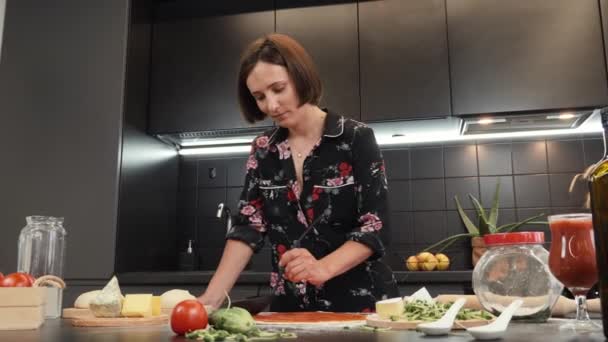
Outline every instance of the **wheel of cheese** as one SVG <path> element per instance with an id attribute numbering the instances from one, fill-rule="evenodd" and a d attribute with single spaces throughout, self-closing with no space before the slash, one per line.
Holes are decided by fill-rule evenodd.
<path id="1" fill-rule="evenodd" d="M 75 308 L 85 309 L 89 309 L 90 302 L 102 291 L 100 290 L 93 290 L 95 291 L 91 291 L 83 293 L 76 298 L 74 305 Z"/>

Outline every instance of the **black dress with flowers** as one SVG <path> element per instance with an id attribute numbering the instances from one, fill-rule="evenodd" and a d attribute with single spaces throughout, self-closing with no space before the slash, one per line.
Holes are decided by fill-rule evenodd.
<path id="1" fill-rule="evenodd" d="M 328 112 L 322 137 L 303 162 L 303 185 L 298 184 L 287 136 L 287 130 L 283 128 L 271 129 L 255 139 L 247 164 L 247 175 L 233 226 L 226 237 L 248 243 L 256 252 L 261 249 L 266 235 L 272 245 L 272 269 L 270 284 L 274 298 L 271 311 L 318 311 L 361 312 L 372 311 L 376 301 L 400 295 L 391 269 L 379 260 L 385 251 L 378 232 L 382 229 L 387 229 L 387 187 L 383 160 L 372 130 L 362 123 Z M 364 244 L 372 250 L 373 254 L 369 259 L 343 274 L 331 279 L 319 287 L 303 283 L 293 283 L 280 276 L 278 264 L 281 255 L 291 247 L 313 221 L 316 225 L 301 242 L 301 247 L 308 249 L 318 260 L 331 253 L 350 240 Z"/>

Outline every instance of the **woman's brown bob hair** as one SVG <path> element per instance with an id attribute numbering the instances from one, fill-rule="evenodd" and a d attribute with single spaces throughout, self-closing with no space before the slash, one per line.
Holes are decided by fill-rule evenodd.
<path id="1" fill-rule="evenodd" d="M 289 36 L 281 34 L 271 34 L 253 41 L 246 49 L 241 58 L 238 80 L 238 95 L 240 107 L 244 117 L 250 124 L 262 120 L 267 116 L 259 108 L 246 83 L 248 76 L 259 61 L 284 66 L 291 80 L 295 86 L 296 93 L 299 99 L 299 105 L 306 103 L 317 105 L 321 99 L 322 91 L 322 84 L 315 66 L 310 56 L 300 44 Z"/>

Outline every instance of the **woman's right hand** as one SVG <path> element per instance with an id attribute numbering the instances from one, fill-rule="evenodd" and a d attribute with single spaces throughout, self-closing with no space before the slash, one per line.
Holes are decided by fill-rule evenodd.
<path id="1" fill-rule="evenodd" d="M 198 297 L 197 298 L 198 301 L 203 304 L 208 314 L 210 314 L 221 306 L 223 302 L 223 298 L 221 301 L 211 301 L 206 294 L 207 293 L 205 293 Z"/>

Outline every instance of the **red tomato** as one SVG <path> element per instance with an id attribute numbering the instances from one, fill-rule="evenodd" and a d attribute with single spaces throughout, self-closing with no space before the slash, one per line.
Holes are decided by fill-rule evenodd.
<path id="1" fill-rule="evenodd" d="M 180 301 L 174 308 L 171 315 L 171 328 L 176 334 L 181 335 L 194 330 L 203 329 L 208 325 L 208 316 L 203 304 L 194 299 Z"/>
<path id="2" fill-rule="evenodd" d="M 0 271 L 0 284 L 1 284 L 3 280 L 4 278 L 3 272 L 2 274 Z M 1 288 L 1 285 L 0 286 Z"/>
<path id="3" fill-rule="evenodd" d="M 31 287 L 32 283 L 30 279 L 31 276 L 25 273 L 15 272 L 17 273 L 12 273 L 8 275 L 3 278 L 0 284 L 1 287 Z"/>
<path id="4" fill-rule="evenodd" d="M 23 273 L 29 278 L 31 285 L 33 285 L 36 279 L 36 278 L 32 276 L 32 275 L 28 273 Z"/>

